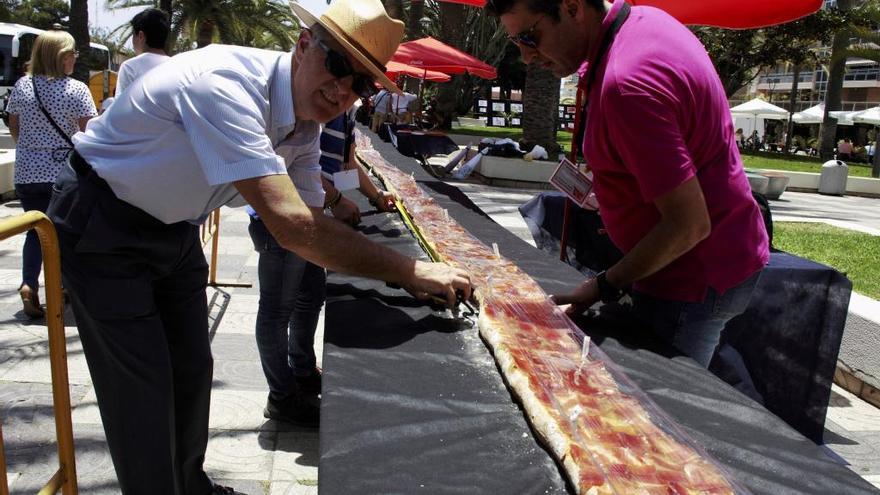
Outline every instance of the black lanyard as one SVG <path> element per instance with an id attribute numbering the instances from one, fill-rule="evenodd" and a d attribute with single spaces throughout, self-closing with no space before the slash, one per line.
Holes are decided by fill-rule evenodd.
<path id="1" fill-rule="evenodd" d="M 631 7 L 625 0 L 608 29 L 604 34 L 595 57 L 589 63 L 586 78 L 584 100 L 580 113 L 579 124 L 575 130 L 573 145 L 577 144 L 577 149 L 583 152 L 582 147 L 584 135 L 586 127 L 587 109 L 591 90 L 599 68 L 602 62 L 615 38 L 617 33 L 630 14 Z"/>

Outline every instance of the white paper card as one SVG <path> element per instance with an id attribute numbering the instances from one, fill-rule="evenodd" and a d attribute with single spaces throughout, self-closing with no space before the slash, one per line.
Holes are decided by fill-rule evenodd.
<path id="1" fill-rule="evenodd" d="M 352 170 L 346 170 L 334 173 L 333 176 L 333 181 L 334 187 L 338 190 L 343 191 L 355 189 L 359 186 L 358 170 L 354 169 Z"/>
<path id="2" fill-rule="evenodd" d="M 593 183 L 586 173 L 582 172 L 568 159 L 564 158 L 559 165 L 549 180 L 552 185 L 565 194 L 577 205 L 583 207 L 593 207 L 589 201 Z"/>

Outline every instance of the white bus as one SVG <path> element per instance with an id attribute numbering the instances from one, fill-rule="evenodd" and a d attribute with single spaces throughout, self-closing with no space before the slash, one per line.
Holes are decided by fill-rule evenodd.
<path id="1" fill-rule="evenodd" d="M 25 64 L 29 61 L 34 41 L 43 30 L 23 25 L 11 23 L 0 23 L 0 95 L 6 94 L 15 84 L 20 77 L 25 74 Z M 90 70 L 90 77 L 96 73 L 111 69 L 111 59 L 109 49 L 104 45 L 96 43 L 90 43 L 89 53 L 85 54 L 85 60 Z"/>

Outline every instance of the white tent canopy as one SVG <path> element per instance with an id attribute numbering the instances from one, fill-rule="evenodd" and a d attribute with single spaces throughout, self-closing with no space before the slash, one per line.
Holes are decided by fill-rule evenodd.
<path id="1" fill-rule="evenodd" d="M 824 114 L 824 104 L 819 104 L 796 113 L 792 117 L 795 123 L 802 124 L 819 124 L 822 122 Z"/>
<path id="2" fill-rule="evenodd" d="M 880 106 L 854 113 L 850 116 L 853 122 L 858 123 L 863 123 L 867 124 L 880 125 Z"/>
<path id="3" fill-rule="evenodd" d="M 792 118 L 796 124 L 821 124 L 824 117 L 824 104 L 818 104 L 801 112 L 795 113 Z M 831 111 L 831 117 L 836 119 L 838 125 L 852 125 L 855 123 L 852 119 L 853 115 L 861 112 Z"/>
<path id="4" fill-rule="evenodd" d="M 767 102 L 759 98 L 756 98 L 736 106 L 730 109 L 731 113 L 736 117 L 748 117 L 768 119 L 774 119 L 787 120 L 789 112 L 785 109 Z"/>

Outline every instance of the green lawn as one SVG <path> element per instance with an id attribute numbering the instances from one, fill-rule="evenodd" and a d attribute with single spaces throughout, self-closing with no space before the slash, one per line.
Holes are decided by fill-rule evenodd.
<path id="1" fill-rule="evenodd" d="M 791 222 L 776 222 L 774 226 L 774 247 L 817 262 L 828 265 L 846 274 L 852 281 L 854 290 L 874 299 L 880 299 L 880 237 L 839 228 L 819 223 Z"/>
<path id="2" fill-rule="evenodd" d="M 742 157 L 745 168 L 750 169 L 765 169 L 780 170 L 796 172 L 804 172 L 821 173 L 822 162 L 814 160 L 804 159 L 799 159 L 798 157 L 770 156 L 764 154 L 758 155 L 743 154 Z M 849 164 L 848 175 L 856 177 L 871 177 L 871 168 L 864 164 Z"/>
<path id="3" fill-rule="evenodd" d="M 820 173 L 823 161 L 817 158 L 798 156 L 787 156 L 780 154 L 766 152 L 756 154 L 746 153 L 741 156 L 746 169 L 765 169 L 804 172 Z M 484 137 L 521 139 L 523 129 L 515 128 L 489 127 L 472 127 L 468 126 L 452 129 L 449 133 Z M 871 177 L 871 168 L 865 163 L 849 163 L 848 172 L 850 176 L 859 177 Z M 573 133 L 560 131 L 557 134 L 557 141 L 567 153 L 570 149 L 570 145 Z"/>

